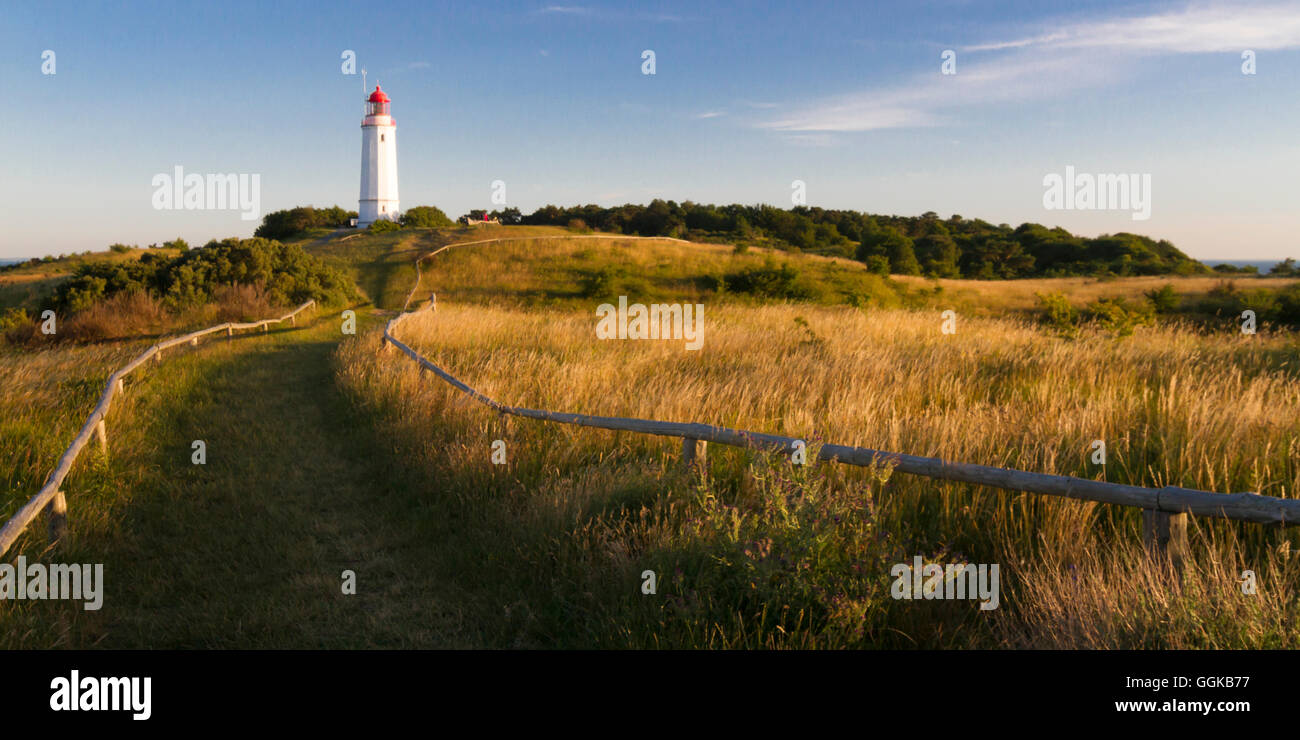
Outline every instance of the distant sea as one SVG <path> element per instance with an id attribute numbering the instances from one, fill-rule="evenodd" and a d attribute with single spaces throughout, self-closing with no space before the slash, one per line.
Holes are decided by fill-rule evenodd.
<path id="1" fill-rule="evenodd" d="M 0 259 L 0 266 L 14 264 L 26 261 L 21 259 Z"/>
<path id="2" fill-rule="evenodd" d="M 1212 266 L 1220 264 L 1227 264 L 1238 267 L 1253 266 L 1257 266 L 1259 274 L 1267 274 L 1272 267 L 1282 260 L 1243 260 L 1221 259 L 1203 259 L 1202 262 L 1207 265 Z"/>

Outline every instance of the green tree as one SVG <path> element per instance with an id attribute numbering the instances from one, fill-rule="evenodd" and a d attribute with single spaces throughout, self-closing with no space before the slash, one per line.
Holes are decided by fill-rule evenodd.
<path id="1" fill-rule="evenodd" d="M 435 206 L 416 206 L 405 211 L 401 218 L 401 225 L 405 227 L 428 228 L 438 228 L 449 227 L 454 225 L 450 218 L 440 209 Z"/>

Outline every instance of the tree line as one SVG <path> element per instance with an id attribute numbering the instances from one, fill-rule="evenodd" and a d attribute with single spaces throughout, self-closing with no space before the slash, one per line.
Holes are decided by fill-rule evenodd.
<path id="1" fill-rule="evenodd" d="M 1088 239 L 1065 230 L 1028 222 L 1015 227 L 954 215 L 944 220 L 932 211 L 915 217 L 875 215 L 858 211 L 801 206 L 786 210 L 768 205 L 717 205 L 655 200 L 648 205 L 543 207 L 519 220 L 526 225 L 570 225 L 574 220 L 597 230 L 645 236 L 669 236 L 699 241 L 723 241 L 745 246 L 765 246 L 858 259 L 880 274 L 926 275 L 938 277 L 992 279 L 1105 275 L 1203 274 L 1213 270 L 1185 254 L 1168 241 L 1122 232 Z"/>
<path id="2" fill-rule="evenodd" d="M 1185 254 L 1169 241 L 1126 232 L 1089 237 L 1075 235 L 1062 228 L 1027 222 L 1015 227 L 954 215 L 942 220 L 934 211 L 912 217 L 803 206 L 785 209 L 769 205 L 717 205 L 656 199 L 650 203 L 605 207 L 592 204 L 567 207 L 546 205 L 526 215 L 513 207 L 497 210 L 473 209 L 461 219 L 498 219 L 502 224 L 550 225 L 642 236 L 667 236 L 697 241 L 735 244 L 740 248 L 758 246 L 857 259 L 878 274 L 915 275 L 949 278 L 1000 279 L 1039 277 L 1227 274 L 1256 272 L 1254 268 L 1217 265 L 1212 268 Z M 299 208 L 267 214 L 255 235 L 281 240 L 313 226 L 344 226 L 355 213 L 336 207 L 327 209 Z M 408 210 L 400 222 L 403 227 L 441 227 L 453 224 L 436 206 L 422 206 Z M 1290 259 L 1271 270 L 1273 275 L 1290 276 L 1298 273 Z M 398 224 L 382 223 L 384 229 L 396 228 Z"/>

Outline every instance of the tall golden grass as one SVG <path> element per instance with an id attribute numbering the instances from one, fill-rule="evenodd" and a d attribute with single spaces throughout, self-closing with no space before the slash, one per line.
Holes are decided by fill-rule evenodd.
<path id="1" fill-rule="evenodd" d="M 1057 647 L 1230 647 L 1297 646 L 1297 563 L 1290 557 L 1291 535 L 1246 524 L 1200 521 L 1194 525 L 1194 556 L 1177 575 L 1141 547 L 1138 511 L 853 469 L 768 476 L 750 453 L 711 450 L 712 477 L 690 485 L 670 474 L 675 447 L 662 440 L 524 421 L 502 422 L 430 375 L 422 377 L 401 359 L 381 359 L 374 337 L 344 347 L 341 369 L 346 386 L 383 415 L 416 460 L 466 484 L 462 498 L 472 501 L 475 488 L 510 498 L 516 532 L 546 521 L 568 544 L 539 545 L 535 556 L 552 562 L 571 547 L 582 554 L 570 577 L 595 590 L 578 572 L 599 567 L 630 575 L 649 557 L 699 548 L 701 522 L 736 521 L 731 534 L 714 533 L 710 548 L 760 520 L 773 485 L 811 491 L 801 500 L 851 501 L 869 492 L 878 547 L 856 565 L 876 571 L 839 573 L 830 594 L 774 621 L 769 610 L 793 605 L 751 603 L 722 588 L 701 612 L 659 612 L 619 634 L 626 644 L 782 646 L 897 645 Z M 707 423 L 968 462 L 1152 486 L 1177 485 L 1221 492 L 1250 491 L 1292 498 L 1300 485 L 1300 384 L 1296 376 L 1297 344 L 1291 335 L 1211 335 L 1176 324 L 1145 329 L 1124 341 L 1088 331 L 1074 341 L 1055 338 L 1031 323 L 1013 319 L 959 319 L 956 335 L 944 335 L 939 311 L 857 310 L 842 307 L 705 305 L 703 350 L 686 352 L 681 341 L 597 341 L 594 312 L 449 305 L 440 299 L 438 311 L 411 316 L 401 326 L 401 339 L 469 384 L 506 404 L 565 411 Z M 1003 607 L 991 615 L 855 592 L 862 580 L 887 586 L 886 563 L 908 561 L 913 554 L 1003 565 Z M 487 445 L 496 435 L 506 439 L 513 455 L 508 481 L 488 463 Z M 852 593 L 853 613 L 873 627 L 844 632 L 831 617 Z M 815 542 L 840 536 L 814 517 L 799 536 Z M 1240 586 L 1245 569 L 1259 574 L 1259 592 L 1246 596 Z M 1107 465 L 1089 462 L 1093 440 L 1106 441 Z M 608 623 L 633 619 L 609 606 Z"/>

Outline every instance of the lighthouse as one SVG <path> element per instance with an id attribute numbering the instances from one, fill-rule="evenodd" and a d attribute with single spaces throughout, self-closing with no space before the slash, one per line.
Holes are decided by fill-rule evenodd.
<path id="1" fill-rule="evenodd" d="M 399 203 L 395 133 L 395 122 L 390 113 L 390 99 L 378 85 L 367 101 L 366 114 L 361 125 L 362 138 L 361 176 L 358 226 L 363 228 L 380 219 L 397 220 L 399 213 Z"/>

